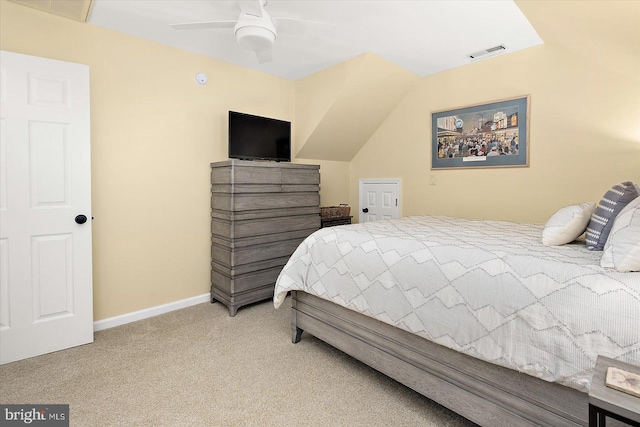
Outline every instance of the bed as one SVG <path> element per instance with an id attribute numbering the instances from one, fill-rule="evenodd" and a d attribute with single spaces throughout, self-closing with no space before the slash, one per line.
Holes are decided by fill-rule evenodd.
<path id="1" fill-rule="evenodd" d="M 597 355 L 640 365 L 640 273 L 621 273 L 600 267 L 601 252 L 588 251 L 583 240 L 560 246 L 543 246 L 540 241 L 542 225 L 439 217 L 408 217 L 399 219 L 320 229 L 306 239 L 296 250 L 276 281 L 274 304 L 278 308 L 290 291 L 292 296 L 292 341 L 299 342 L 304 330 L 474 422 L 484 426 L 588 426 L 587 394 Z"/>

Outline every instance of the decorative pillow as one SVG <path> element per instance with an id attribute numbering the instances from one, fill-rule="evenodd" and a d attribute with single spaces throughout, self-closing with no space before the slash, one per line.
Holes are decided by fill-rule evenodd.
<path id="1" fill-rule="evenodd" d="M 584 233 L 587 226 L 595 209 L 595 203 L 588 202 L 577 205 L 573 205 L 562 208 L 553 214 L 546 223 L 542 232 L 542 241 L 543 245 L 550 246 L 562 245 L 571 242 Z"/>
<path id="2" fill-rule="evenodd" d="M 618 271 L 624 272 L 631 271 L 640 271 L 640 196 L 627 205 L 619 214 L 616 218 L 610 232 L 609 237 L 605 245 L 603 254 L 601 260 L 601 266 L 607 268 L 612 268 Z"/>
<path id="3" fill-rule="evenodd" d="M 638 191 L 632 182 L 624 182 L 614 186 L 606 192 L 592 216 L 586 231 L 586 242 L 588 249 L 602 251 L 606 242 L 615 218 L 626 205 L 638 196 Z"/>

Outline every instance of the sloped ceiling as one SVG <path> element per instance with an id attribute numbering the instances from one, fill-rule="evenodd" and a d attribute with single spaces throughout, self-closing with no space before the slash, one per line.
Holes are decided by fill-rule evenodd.
<path id="1" fill-rule="evenodd" d="M 570 2 L 535 2 L 518 0 L 517 5 L 535 27 L 541 37 L 587 57 L 592 57 L 598 52 L 607 52 L 607 60 L 602 61 L 601 65 L 617 72 L 624 73 L 640 82 L 640 1 L 579 1 L 579 7 L 562 7 Z"/>
<path id="2" fill-rule="evenodd" d="M 87 22 L 92 4 L 92 0 L 9 0 L 16 3 L 59 15 L 68 18 L 83 22 Z"/>
<path id="3" fill-rule="evenodd" d="M 402 99 L 410 88 L 418 82 L 419 77 L 411 72 L 372 53 L 368 53 L 296 82 L 296 158 L 342 161 L 350 161 Z"/>

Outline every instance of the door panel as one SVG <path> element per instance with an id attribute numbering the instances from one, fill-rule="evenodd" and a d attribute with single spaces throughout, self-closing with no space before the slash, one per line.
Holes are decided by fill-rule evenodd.
<path id="1" fill-rule="evenodd" d="M 80 213 L 91 219 L 89 72 L 88 66 L 2 51 L 0 61 L 0 176 L 2 180 L 0 187 L 0 318 L 0 364 L 87 343 L 93 341 L 91 220 L 81 225 L 73 221 Z"/>
<path id="2" fill-rule="evenodd" d="M 30 122 L 29 134 L 31 167 L 31 198 L 33 207 L 44 206 L 69 206 L 70 181 L 69 159 L 67 135 L 67 125 L 63 123 Z"/>
<path id="3" fill-rule="evenodd" d="M 377 195 L 376 191 L 374 191 L 370 190 L 366 192 L 367 197 L 367 201 L 366 206 L 370 208 L 374 208 L 377 207 Z"/>
<path id="4" fill-rule="evenodd" d="M 7 174 L 7 147 L 5 131 L 5 122 L 4 118 L 0 117 L 0 214 L 6 211 L 7 207 L 7 200 L 8 196 L 7 189 L 7 183 L 8 179 Z M 2 105 L 1 98 L 0 100 L 0 105 Z"/>
<path id="5" fill-rule="evenodd" d="M 73 282 L 72 272 L 73 268 L 72 251 L 72 234 L 62 235 L 32 236 L 32 290 L 34 306 L 34 322 L 48 321 L 60 316 L 73 315 Z"/>
<path id="6" fill-rule="evenodd" d="M 69 93 L 70 79 L 52 76 L 40 75 L 33 73 L 29 73 L 29 104 L 34 106 L 55 107 L 70 108 L 69 99 L 70 101 Z"/>

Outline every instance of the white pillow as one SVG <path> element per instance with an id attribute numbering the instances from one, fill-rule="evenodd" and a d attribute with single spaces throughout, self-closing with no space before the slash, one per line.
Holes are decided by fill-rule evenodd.
<path id="1" fill-rule="evenodd" d="M 619 214 L 615 220 L 604 248 L 603 254 L 601 258 L 601 266 L 605 268 L 612 268 L 620 272 L 640 271 L 640 197 L 637 197 L 626 206 Z"/>
<path id="2" fill-rule="evenodd" d="M 595 203 L 590 202 L 586 202 L 578 205 L 573 205 L 562 208 L 553 214 L 546 223 L 542 232 L 542 244 L 548 246 L 554 246 L 561 245 L 572 242 L 585 232 L 595 208 Z"/>

